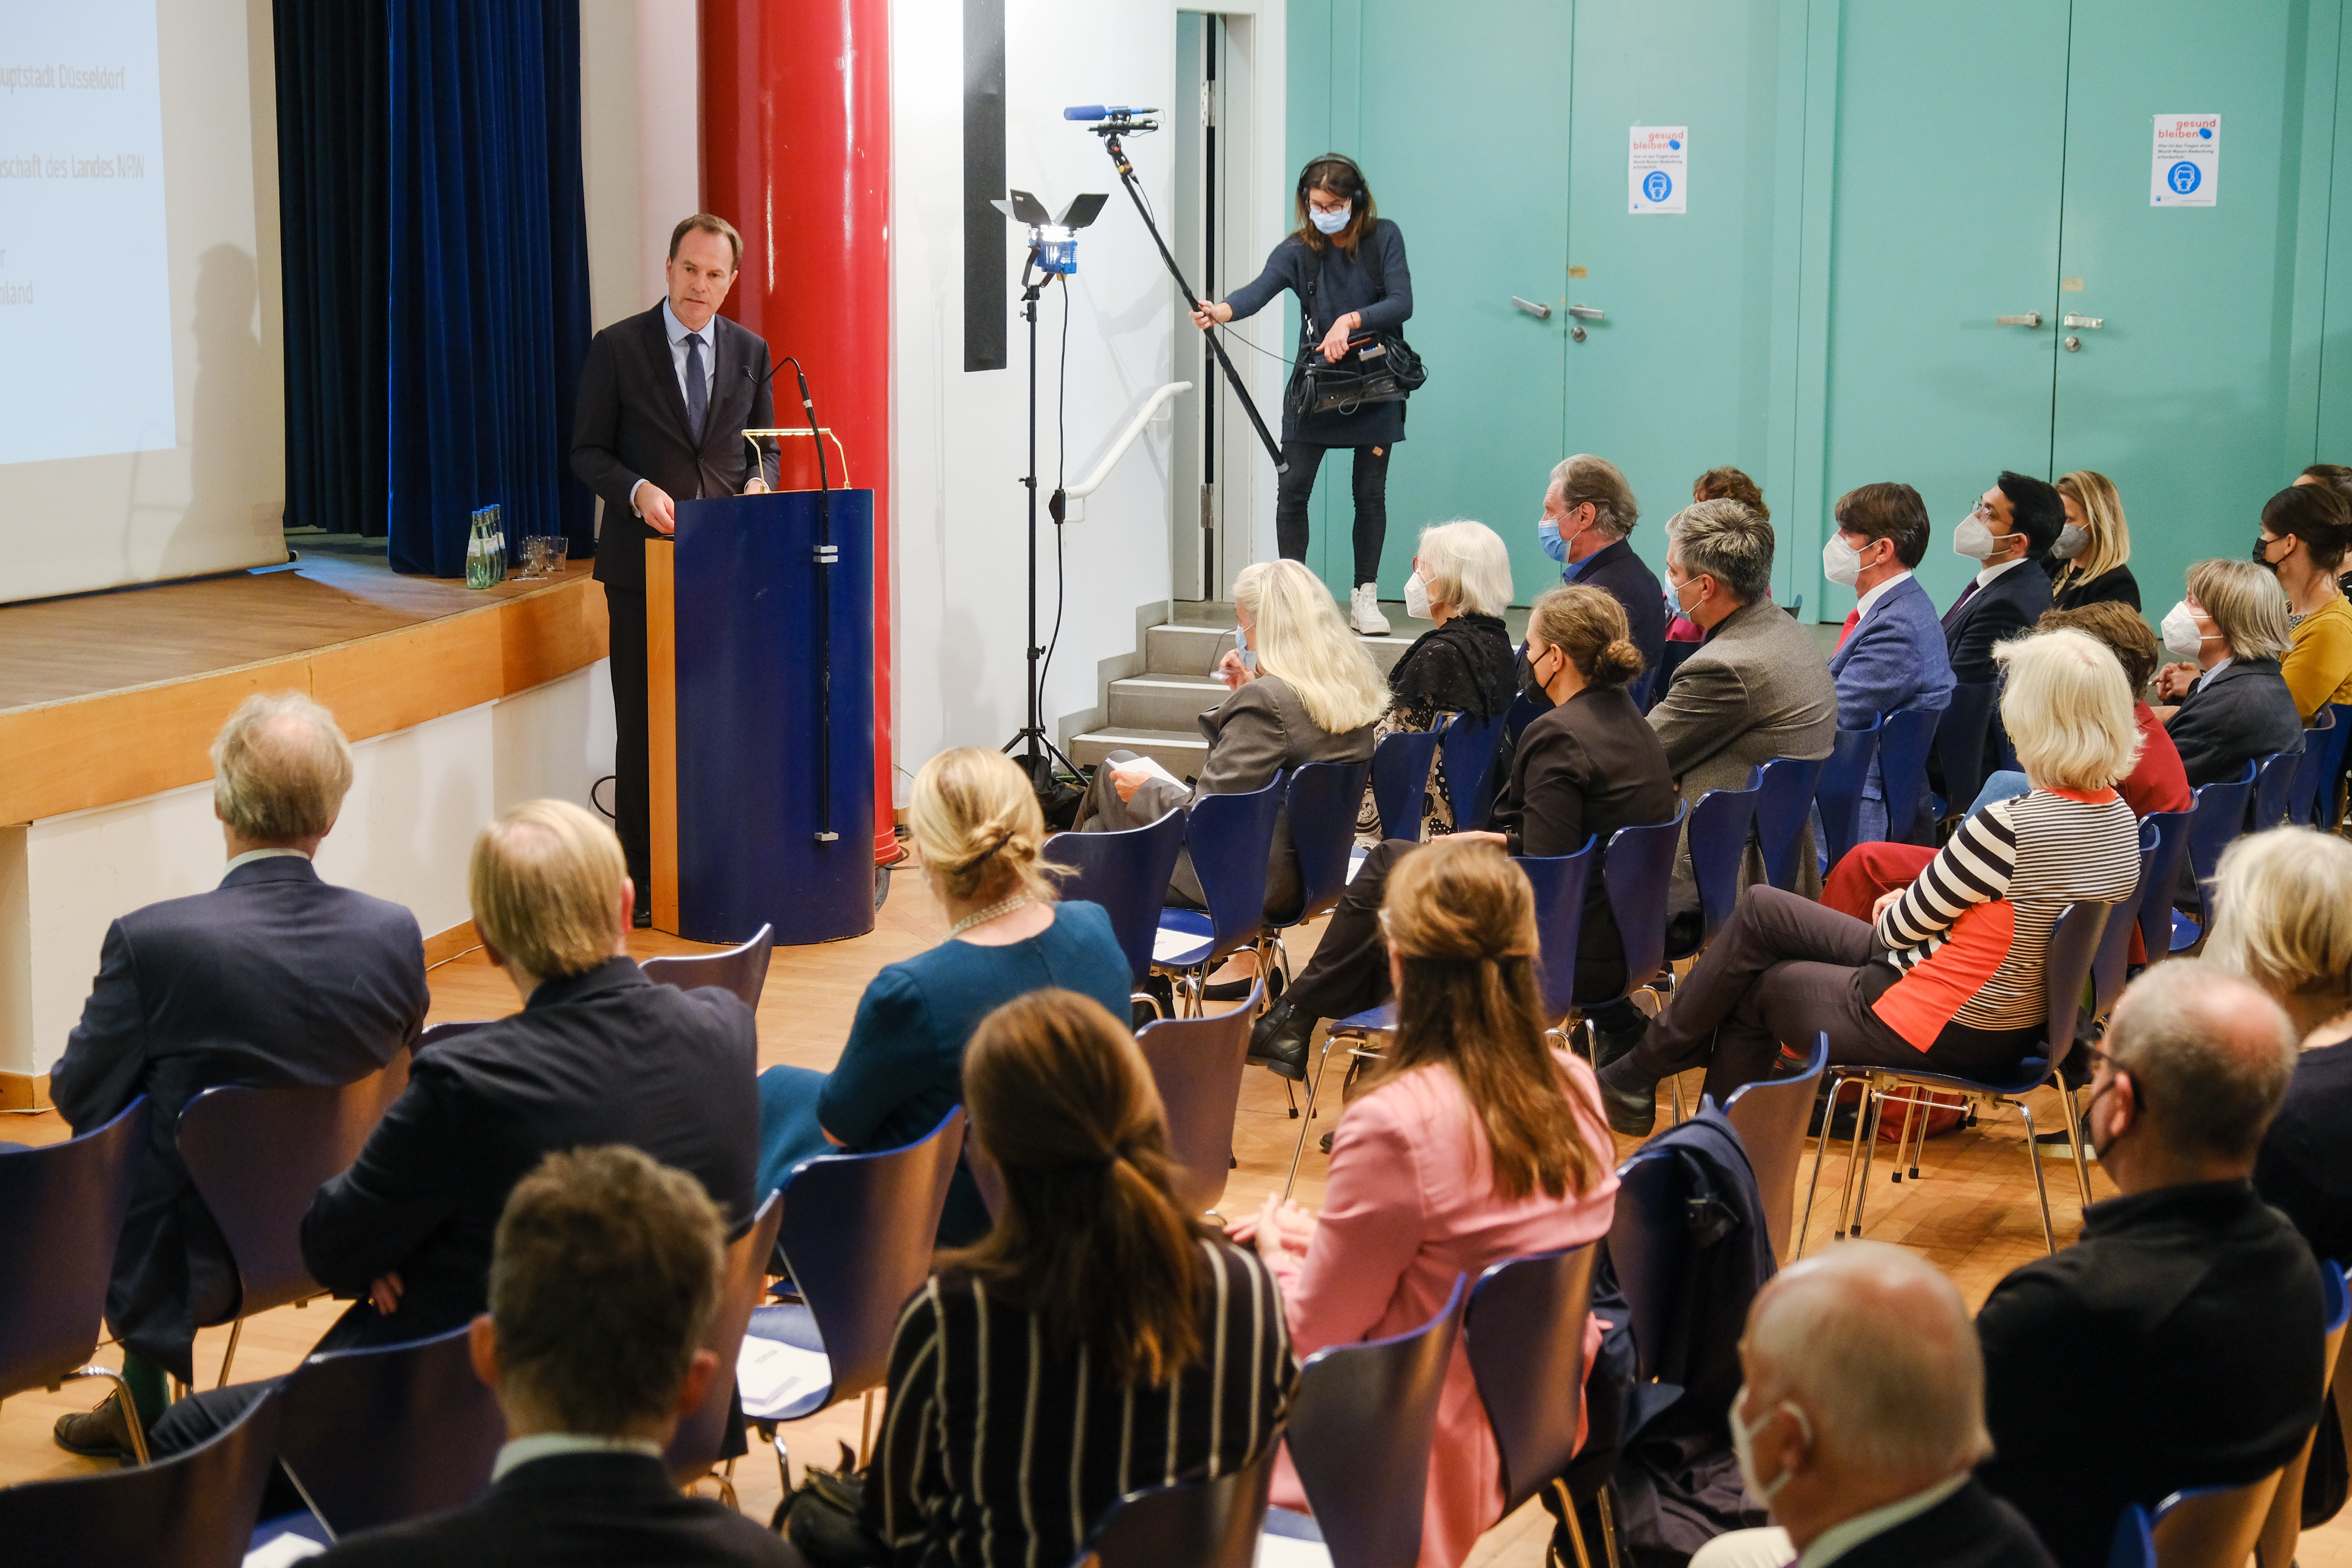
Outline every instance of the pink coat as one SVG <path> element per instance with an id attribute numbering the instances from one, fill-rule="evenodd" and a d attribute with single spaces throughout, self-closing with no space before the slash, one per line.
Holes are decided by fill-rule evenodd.
<path id="1" fill-rule="evenodd" d="M 1556 1199 L 1539 1191 L 1517 1201 L 1502 1201 L 1492 1190 L 1487 1141 L 1453 1070 L 1428 1065 L 1387 1083 L 1347 1107 L 1334 1136 L 1327 1199 L 1306 1258 L 1284 1252 L 1274 1260 L 1299 1361 L 1328 1345 L 1387 1336 L 1421 1326 L 1443 1307 L 1458 1273 L 1471 1276 L 1505 1258 L 1580 1245 L 1607 1233 L 1617 1191 L 1613 1148 L 1590 1066 L 1565 1053 L 1555 1053 L 1566 1068 L 1599 1179 L 1589 1192 Z M 1441 1397 L 1428 1483 L 1420 1568 L 1456 1568 L 1503 1512 L 1499 1454 L 1463 1347 L 1457 1342 Z M 1302 1510 L 1306 1499 L 1286 1449 L 1278 1462 L 1272 1500 Z M 1584 1351 L 1588 1368 L 1600 1344 L 1601 1323 L 1588 1319 Z"/>

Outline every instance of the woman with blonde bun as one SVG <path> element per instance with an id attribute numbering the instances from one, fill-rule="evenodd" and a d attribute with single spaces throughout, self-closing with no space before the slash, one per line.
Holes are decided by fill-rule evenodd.
<path id="1" fill-rule="evenodd" d="M 2271 1123 L 2258 1154 L 2252 1180 L 2262 1199 L 2286 1215 L 2319 1258 L 2340 1263 L 2352 1259 L 2352 1142 L 2344 1135 L 2352 1122 L 2352 842 L 2302 827 L 2285 827 L 2242 837 L 2224 851 L 2216 877 L 2214 924 L 2203 956 L 2242 973 L 2282 1005 L 2303 1045 L 2284 1103 Z"/>
<path id="2" fill-rule="evenodd" d="M 1123 1016 L 1129 1008 L 1131 973 L 1104 910 L 1087 901 L 1058 902 L 1040 854 L 1047 833 L 1034 792 L 1018 766 L 998 752 L 965 747 L 937 753 L 916 774 L 908 824 L 927 879 L 950 923 L 947 941 L 927 952 L 885 966 L 866 988 L 837 1064 L 830 1074 L 789 1065 L 771 1068 L 759 1079 L 761 1128 L 758 1193 L 780 1187 L 797 1163 L 836 1148 L 857 1152 L 901 1147 L 928 1134 L 961 1099 L 963 1050 L 981 1020 L 1003 1003 L 1048 986 L 1076 991 Z M 941 1245 L 963 1245 L 988 1231 L 988 1215 L 968 1169 L 958 1169 L 938 1234 Z"/>

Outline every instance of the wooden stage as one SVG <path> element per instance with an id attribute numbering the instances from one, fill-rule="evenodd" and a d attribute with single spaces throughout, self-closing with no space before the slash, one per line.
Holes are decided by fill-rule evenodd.
<path id="1" fill-rule="evenodd" d="M 299 688 L 331 707 L 353 742 L 389 732 L 538 686 L 604 657 L 606 634 L 602 592 L 584 560 L 569 563 L 561 577 L 469 591 L 460 580 L 402 576 L 390 570 L 382 542 L 296 537 L 300 559 L 289 567 L 0 606 L 0 824 L 14 824 L 137 798 L 210 777 L 206 751 L 226 712 L 250 691 Z"/>

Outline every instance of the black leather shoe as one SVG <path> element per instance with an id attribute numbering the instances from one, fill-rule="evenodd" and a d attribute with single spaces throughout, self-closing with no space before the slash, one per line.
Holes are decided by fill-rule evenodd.
<path id="1" fill-rule="evenodd" d="M 1294 1081 L 1305 1080 L 1310 1041 L 1316 1019 L 1296 1014 L 1286 1003 L 1278 1003 L 1260 1018 L 1253 1028 L 1246 1059 Z"/>
<path id="2" fill-rule="evenodd" d="M 90 1412 L 59 1416 L 53 1426 L 53 1437 L 58 1446 L 79 1457 L 126 1461 L 136 1458 L 120 1403 L 121 1395 L 116 1392 Z"/>
<path id="3" fill-rule="evenodd" d="M 1608 1067 L 1637 1048 L 1646 1037 L 1648 1023 L 1644 1018 L 1633 1029 L 1622 1032 L 1604 1029 L 1595 1023 L 1591 1026 L 1592 1062 L 1596 1071 Z"/>
<path id="4" fill-rule="evenodd" d="M 1642 1071 L 1633 1057 L 1627 1055 L 1597 1074 L 1607 1120 L 1614 1131 L 1628 1136 L 1645 1137 L 1651 1133 L 1655 1122 L 1657 1079 Z"/>

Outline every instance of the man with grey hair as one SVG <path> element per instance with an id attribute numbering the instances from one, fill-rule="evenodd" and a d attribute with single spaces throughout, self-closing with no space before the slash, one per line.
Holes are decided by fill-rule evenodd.
<path id="1" fill-rule="evenodd" d="M 226 1320 L 237 1306 L 238 1280 L 226 1244 L 176 1153 L 175 1127 L 184 1106 L 205 1089 L 221 1085 L 336 1085 L 374 1073 L 418 1037 L 428 1005 L 419 926 L 406 908 L 321 881 L 310 861 L 334 824 L 353 775 L 350 747 L 329 711 L 299 691 L 252 695 L 230 717 L 213 746 L 214 810 L 223 828 L 227 870 L 215 889 L 149 906 L 118 918 L 106 933 L 92 992 L 49 1082 L 54 1104 L 78 1134 L 107 1121 L 143 1093 L 152 1100 L 152 1129 L 117 1246 L 105 1319 L 125 1351 L 125 1377 L 144 1423 L 161 1415 L 167 1395 L 164 1373 L 192 1383 L 195 1328 Z M 55 1439 L 72 1452 L 95 1457 L 130 1456 L 132 1445 L 116 1395 L 92 1412 L 59 1418 Z"/>
<path id="2" fill-rule="evenodd" d="M 2124 1195 L 2087 1207 L 2077 1245 L 2020 1268 L 1997 1285 L 1977 1317 L 1986 1369 L 1986 1412 L 1996 1452 L 1979 1470 L 1986 1486 L 2018 1507 L 2065 1568 L 2094 1568 L 2105 1563 L 2116 1518 L 2128 1501 L 2150 1508 L 2179 1489 L 2251 1483 L 2293 1460 L 2314 1428 L 2323 1403 L 2323 1306 L 2317 1264 L 2287 1219 L 2261 1202 L 2249 1180 L 2257 1152 L 2293 1073 L 2297 1046 L 2286 1016 L 2268 995 L 2243 977 L 2202 961 L 2178 958 L 2147 970 L 2119 1001 L 2096 1066 L 2084 1120 L 2102 1169 Z"/>
<path id="3" fill-rule="evenodd" d="M 1885 1243 L 1852 1242 L 1789 1268 L 1757 1294 L 1739 1348 L 1745 1383 L 1729 1413 L 1744 1487 L 1770 1511 L 1776 1526 L 1720 1535 L 1693 1556 L 1690 1568 L 1819 1568 L 1833 1561 L 1850 1568 L 2046 1568 L 2052 1560 L 2022 1517 L 1970 1474 L 1991 1447 L 1984 1422 L 1982 1361 L 1964 1302 L 1948 1279 L 1922 1258 Z"/>
<path id="4" fill-rule="evenodd" d="M 1538 527 L 1538 542 L 1549 557 L 1563 565 L 1562 583 L 1599 586 L 1617 599 L 1627 614 L 1632 637 L 1652 672 L 1659 667 L 1666 626 L 1659 581 L 1627 542 L 1639 516 L 1637 501 L 1622 471 L 1603 458 L 1580 453 L 1563 459 L 1551 471 Z"/>

